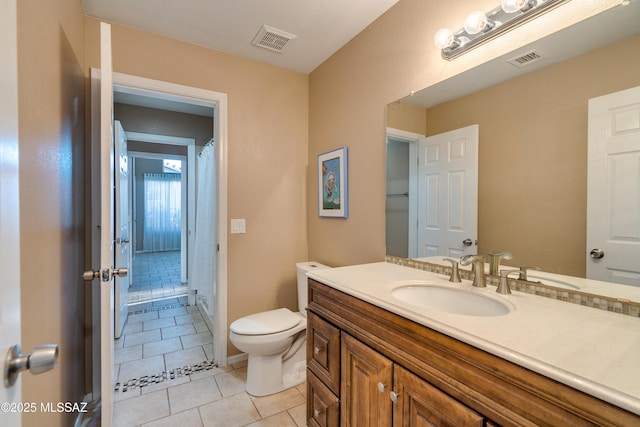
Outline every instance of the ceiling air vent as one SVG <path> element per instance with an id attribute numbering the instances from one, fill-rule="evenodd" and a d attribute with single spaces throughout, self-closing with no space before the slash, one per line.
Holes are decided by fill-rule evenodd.
<path id="1" fill-rule="evenodd" d="M 282 52 L 291 40 L 292 40 L 298 37 L 293 34 L 265 25 L 263 25 L 255 37 L 252 42 L 253 45 L 277 52 Z"/>
<path id="2" fill-rule="evenodd" d="M 517 67 L 523 67 L 531 64 L 538 61 L 542 60 L 543 58 L 542 54 L 539 51 L 533 50 L 526 53 L 510 59 L 507 62 Z"/>

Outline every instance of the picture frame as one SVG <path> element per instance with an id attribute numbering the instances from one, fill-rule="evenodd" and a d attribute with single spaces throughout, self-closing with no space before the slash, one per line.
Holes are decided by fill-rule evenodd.
<path id="1" fill-rule="evenodd" d="M 318 155 L 318 209 L 320 217 L 348 218 L 348 189 L 347 180 L 348 176 L 347 163 L 347 148 L 343 147 Z"/>

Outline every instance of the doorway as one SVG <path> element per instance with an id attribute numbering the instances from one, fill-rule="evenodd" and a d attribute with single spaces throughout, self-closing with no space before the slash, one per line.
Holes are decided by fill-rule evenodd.
<path id="1" fill-rule="evenodd" d="M 189 132 L 158 132 L 154 135 L 149 130 L 129 126 L 115 105 L 114 117 L 122 122 L 128 136 L 130 152 L 137 157 L 130 156 L 132 167 L 145 156 L 161 160 L 180 160 L 186 168 L 188 179 L 193 185 L 181 186 L 181 207 L 180 282 L 191 285 L 189 264 L 193 256 L 194 225 L 193 216 L 196 210 L 192 205 L 195 198 L 197 153 L 204 145 L 216 150 L 215 182 L 202 182 L 201 187 L 209 189 L 209 197 L 215 199 L 215 216 L 211 217 L 218 236 L 218 251 L 212 250 L 205 257 L 218 258 L 215 279 L 209 282 L 216 297 L 214 310 L 203 313 L 196 297 L 189 301 L 185 296 L 176 304 L 149 306 L 130 314 L 128 322 L 133 326 L 124 332 L 116 347 L 113 372 L 118 372 L 113 396 L 118 411 L 126 406 L 126 398 L 147 385 L 139 384 L 140 377 L 166 378 L 170 382 L 174 370 L 185 366 L 200 367 L 204 359 L 208 365 L 227 365 L 226 276 L 226 95 L 219 93 L 126 75 L 114 73 L 114 104 L 135 105 L 139 109 L 150 109 L 161 115 L 163 111 L 193 114 L 195 110 L 208 117 L 208 134 L 202 138 L 195 136 L 196 143 L 170 143 L 171 135 L 189 135 Z M 132 229 L 138 236 L 144 227 L 138 220 L 139 214 L 133 217 Z M 149 122 L 152 127 L 158 127 L 159 120 Z M 200 320 L 212 312 L 212 319 Z M 138 253 L 147 253 L 144 248 Z M 181 183 L 184 176 L 181 170 Z"/>
<path id="2" fill-rule="evenodd" d="M 114 94 L 119 100 L 137 98 L 143 106 L 166 110 L 190 111 L 206 109 L 215 110 L 215 117 L 211 117 L 216 155 L 216 183 L 214 193 L 217 199 L 217 219 L 216 223 L 218 248 L 217 254 L 213 254 L 217 259 L 217 265 L 215 281 L 215 308 L 210 312 L 214 313 L 215 319 L 211 318 L 214 336 L 214 360 L 220 365 L 226 365 L 227 359 L 227 236 L 227 210 L 226 206 L 227 190 L 227 121 L 226 94 L 133 76 L 118 73 L 114 73 Z M 193 244 L 188 237 L 187 251 L 192 250 Z M 193 237 L 193 232 L 189 231 L 189 237 Z M 195 171 L 195 167 L 190 170 Z"/>
<path id="3" fill-rule="evenodd" d="M 194 228 L 195 194 L 195 166 L 196 139 L 128 131 L 127 138 L 134 150 L 128 150 L 131 168 L 130 191 L 131 245 L 133 253 L 129 307 L 150 303 L 157 304 L 177 302 L 178 298 L 186 297 L 189 290 L 188 281 L 191 276 L 189 266 L 193 251 L 189 245 L 190 237 Z M 126 115 L 131 110 L 116 107 L 116 112 Z"/>

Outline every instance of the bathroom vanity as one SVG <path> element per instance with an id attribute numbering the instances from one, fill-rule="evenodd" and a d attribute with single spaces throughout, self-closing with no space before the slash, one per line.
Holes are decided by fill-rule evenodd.
<path id="1" fill-rule="evenodd" d="M 441 426 L 578 426 L 582 425 L 625 426 L 640 425 L 640 319 L 525 294 L 495 295 L 495 287 L 473 288 L 467 283 L 451 284 L 441 275 L 387 263 L 375 263 L 317 271 L 309 274 L 309 294 L 307 340 L 307 419 L 310 426 L 360 425 L 366 419 L 367 425 L 386 426 L 436 425 Z M 472 314 L 456 312 L 460 306 L 423 305 L 417 292 L 414 301 L 398 298 L 397 288 L 412 292 L 421 287 L 440 288 L 454 295 L 472 294 L 483 305 L 486 298 L 504 306 L 507 311 Z"/>

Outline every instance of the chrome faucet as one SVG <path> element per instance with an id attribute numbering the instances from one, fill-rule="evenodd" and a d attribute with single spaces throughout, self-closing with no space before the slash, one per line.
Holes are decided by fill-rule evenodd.
<path id="1" fill-rule="evenodd" d="M 484 257 L 480 255 L 465 255 L 460 258 L 460 264 L 465 266 L 472 264 L 473 271 L 474 273 L 474 277 L 472 285 L 476 287 L 486 287 L 485 278 L 484 261 Z"/>
<path id="2" fill-rule="evenodd" d="M 493 252 L 488 254 L 489 260 L 489 274 L 494 275 L 499 275 L 499 268 L 501 260 L 512 260 L 512 254 L 508 252 L 500 251 L 498 252 Z"/>

